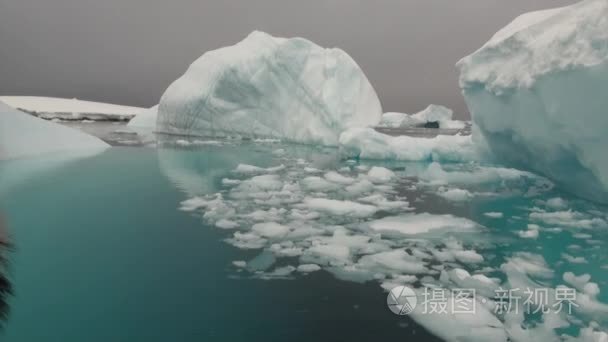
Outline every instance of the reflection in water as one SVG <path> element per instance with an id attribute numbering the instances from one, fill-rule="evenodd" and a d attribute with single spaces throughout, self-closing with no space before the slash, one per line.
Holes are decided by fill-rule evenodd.
<path id="1" fill-rule="evenodd" d="M 322 148 L 304 145 L 281 145 L 274 143 L 259 143 L 253 144 L 248 140 L 217 140 L 185 140 L 181 137 L 160 135 L 157 140 L 160 147 L 157 151 L 160 170 L 173 184 L 176 188 L 190 196 L 197 196 L 214 193 L 221 183 L 222 179 L 234 175 L 228 170 L 232 170 L 239 164 L 250 164 L 258 166 L 276 166 L 281 163 L 281 158 L 277 158 L 275 152 L 279 151 L 291 155 L 295 155 L 310 161 L 313 167 L 326 168 L 339 163 L 338 150 L 330 148 Z M 183 146 L 187 143 L 191 146 Z"/>
<path id="2" fill-rule="evenodd" d="M 8 265 L 9 263 L 8 254 L 11 250 L 11 247 L 8 235 L 8 230 L 4 216 L 0 212 L 0 326 L 3 326 L 3 323 L 7 321 L 10 309 L 8 301 L 8 297 L 13 294 L 13 288 L 8 275 Z"/>

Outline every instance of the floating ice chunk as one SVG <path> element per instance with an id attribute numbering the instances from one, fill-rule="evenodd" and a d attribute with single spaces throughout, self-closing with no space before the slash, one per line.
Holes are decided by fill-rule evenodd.
<path id="1" fill-rule="evenodd" d="M 497 219 L 505 217 L 503 216 L 505 215 L 501 212 L 486 212 L 488 213 L 484 213 L 484 216 Z"/>
<path id="2" fill-rule="evenodd" d="M 254 211 L 241 217 L 245 218 L 250 219 L 254 221 L 280 221 L 287 210 L 283 208 L 279 209 L 275 208 L 271 208 L 267 210 L 259 209 Z"/>
<path id="3" fill-rule="evenodd" d="M 297 271 L 303 273 L 310 273 L 315 272 L 321 270 L 321 268 L 319 265 L 315 264 L 302 264 L 297 267 Z"/>
<path id="4" fill-rule="evenodd" d="M 289 227 L 279 224 L 275 222 L 267 222 L 265 223 L 259 223 L 254 225 L 251 229 L 252 231 L 261 236 L 267 238 L 281 238 L 285 236 L 289 231 Z"/>
<path id="5" fill-rule="evenodd" d="M 579 292 L 583 292 L 593 298 L 597 296 L 600 291 L 598 285 L 595 283 L 590 282 L 591 278 L 590 274 L 585 274 L 578 276 L 571 272 L 565 272 L 563 275 L 563 280 L 568 284 L 576 288 Z"/>
<path id="6" fill-rule="evenodd" d="M 207 52 L 192 64 L 183 76 L 174 82 L 165 92 L 160 101 L 157 128 L 161 132 L 191 135 L 211 134 L 216 135 L 235 135 L 278 138 L 295 142 L 314 144 L 337 145 L 339 133 L 349 128 L 373 126 L 379 122 L 382 114 L 380 102 L 373 88 L 360 68 L 350 56 L 340 49 L 325 49 L 307 40 L 300 38 L 287 39 L 273 37 L 265 33 L 256 31 L 236 45 Z"/>
<path id="7" fill-rule="evenodd" d="M 459 301 L 453 300 L 451 291 L 446 290 L 445 310 L 440 313 L 429 313 L 428 304 L 426 311 L 424 305 L 417 305 L 415 309 L 409 316 L 426 329 L 435 335 L 446 341 L 452 342 L 471 341 L 489 341 L 504 342 L 509 341 L 508 337 L 502 322 L 496 318 L 492 311 L 481 302 L 481 298 L 476 298 L 475 306 L 476 310 L 462 313 L 458 311 L 458 308 L 453 306 Z M 421 290 L 417 291 L 419 302 L 424 298 Z"/>
<path id="8" fill-rule="evenodd" d="M 555 225 L 575 228 L 590 229 L 596 227 L 604 227 L 608 225 L 607 221 L 597 217 L 591 218 L 587 215 L 582 213 L 570 210 L 566 211 L 548 212 L 537 209 L 532 209 L 536 211 L 529 214 L 530 220 L 543 222 L 548 225 Z"/>
<path id="9" fill-rule="evenodd" d="M 450 215 L 434 215 L 426 213 L 416 214 L 397 216 L 391 216 L 369 222 L 370 229 L 379 232 L 391 232 L 409 235 L 423 234 L 438 230 L 439 231 L 470 232 L 478 230 L 479 226 L 475 223 L 467 219 L 457 217 Z"/>
<path id="10" fill-rule="evenodd" d="M 504 181 L 515 181 L 524 178 L 537 178 L 536 176 L 528 172 L 521 171 L 514 169 L 495 167 L 489 167 L 479 166 L 469 170 L 463 171 L 445 171 L 440 163 L 434 162 L 429 165 L 427 169 L 419 173 L 418 177 L 423 180 L 428 181 L 434 184 L 459 184 L 466 185 L 490 183 L 496 183 Z"/>
<path id="11" fill-rule="evenodd" d="M 240 184 L 241 182 L 240 180 L 225 178 L 223 178 L 221 182 L 222 182 L 223 185 L 228 186 L 232 186 Z"/>
<path id="12" fill-rule="evenodd" d="M 500 31 L 480 49 L 458 63 L 461 72 L 460 83 L 473 119 L 490 148 L 499 159 L 510 164 L 540 172 L 574 193 L 599 202 L 608 203 L 608 159 L 606 155 L 608 118 L 606 111 L 608 100 L 604 91 L 608 83 L 608 3 L 604 0 L 588 0 L 563 8 L 525 14 Z"/>
<path id="13" fill-rule="evenodd" d="M 302 261 L 307 262 L 312 262 L 323 265 L 340 265 L 349 264 L 351 261 L 351 255 L 350 250 L 347 246 L 336 244 L 323 245 L 319 244 L 311 247 L 305 251 L 302 257 Z"/>
<path id="14" fill-rule="evenodd" d="M 233 261 L 232 264 L 237 267 L 240 268 L 245 268 L 247 264 L 246 261 L 238 260 L 237 261 Z"/>
<path id="15" fill-rule="evenodd" d="M 303 187 L 309 191 L 316 192 L 325 192 L 337 189 L 337 185 L 326 180 L 320 177 L 315 176 L 311 176 L 305 178 L 300 181 Z"/>
<path id="16" fill-rule="evenodd" d="M 474 197 L 472 193 L 465 189 L 453 188 L 450 189 L 440 188 L 438 192 L 438 195 L 450 201 L 458 202 L 462 202 L 467 201 L 473 198 Z"/>
<path id="17" fill-rule="evenodd" d="M 347 192 L 353 195 L 358 195 L 370 192 L 374 190 L 374 184 L 368 180 L 366 179 L 361 179 L 355 183 L 347 186 L 345 189 Z"/>
<path id="18" fill-rule="evenodd" d="M 239 227 L 239 224 L 236 222 L 226 219 L 221 219 L 216 222 L 216 227 L 224 229 L 233 229 Z"/>
<path id="19" fill-rule="evenodd" d="M 250 179 L 244 181 L 239 184 L 233 191 L 231 195 L 235 197 L 255 197 L 255 194 L 259 192 L 274 191 L 278 191 L 282 189 L 284 184 L 283 183 L 278 175 L 262 175 L 260 176 L 256 176 Z"/>
<path id="20" fill-rule="evenodd" d="M 36 156 L 51 153 L 67 152 L 74 156 L 88 156 L 98 154 L 110 146 L 97 138 L 80 131 L 54 123 L 40 119 L 14 109 L 0 102 L 0 160 L 12 159 Z"/>
<path id="21" fill-rule="evenodd" d="M 335 183 L 343 185 L 347 185 L 351 184 L 355 182 L 355 179 L 354 179 L 350 177 L 344 176 L 334 171 L 329 171 L 331 172 L 327 172 L 324 176 L 325 179 L 333 183 Z"/>
<path id="22" fill-rule="evenodd" d="M 482 263 L 484 260 L 483 256 L 473 250 L 457 250 L 459 251 L 454 251 L 452 252 L 457 261 L 458 261 L 465 264 L 473 264 Z"/>
<path id="23" fill-rule="evenodd" d="M 539 229 L 537 225 L 528 225 L 528 230 L 524 231 L 519 231 L 518 233 L 519 237 L 529 239 L 537 239 L 539 235 Z"/>
<path id="24" fill-rule="evenodd" d="M 267 240 L 262 238 L 256 234 L 249 232 L 243 233 L 239 232 L 235 232 L 232 238 L 231 238 L 226 241 L 238 248 L 245 249 L 259 249 L 263 248 L 266 244 Z"/>
<path id="25" fill-rule="evenodd" d="M 552 198 L 548 200 L 547 199 L 546 206 L 550 208 L 556 210 L 562 210 L 567 208 L 568 206 L 568 202 L 560 197 L 555 197 L 557 198 Z"/>
<path id="26" fill-rule="evenodd" d="M 376 272 L 400 273 L 411 274 L 420 274 L 429 273 L 429 269 L 425 265 L 423 261 L 406 253 L 404 250 L 399 249 L 386 252 L 363 256 L 358 262 L 358 264 L 361 268 L 374 270 Z"/>
<path id="27" fill-rule="evenodd" d="M 395 178 L 396 176 L 394 172 L 386 168 L 374 166 L 369 171 L 367 175 L 369 180 L 374 183 L 376 184 L 380 184 L 389 182 Z"/>
<path id="28" fill-rule="evenodd" d="M 243 164 L 239 164 L 235 170 L 234 171 L 234 172 L 244 174 L 252 174 L 269 173 L 273 173 L 281 171 L 285 169 L 285 165 L 280 165 L 275 167 L 263 168 L 251 165 Z"/>
<path id="29" fill-rule="evenodd" d="M 337 216 L 348 216 L 360 218 L 363 218 L 371 216 L 379 209 L 374 206 L 362 204 L 350 201 L 344 201 L 321 198 L 305 198 L 302 205 L 310 210 L 326 213 Z"/>
<path id="30" fill-rule="evenodd" d="M 494 297 L 496 294 L 495 290 L 498 289 L 498 285 L 496 281 L 485 276 L 486 275 L 478 274 L 472 275 L 467 271 L 460 268 L 456 268 L 447 272 L 451 281 L 455 283 L 457 287 L 465 289 L 475 289 L 480 294 L 487 297 Z"/>
<path id="31" fill-rule="evenodd" d="M 391 136 L 383 134 L 369 128 L 354 128 L 343 132 L 340 136 L 340 148 L 342 153 L 350 157 L 358 157 L 364 159 L 382 159 L 412 161 L 465 161 L 474 160 L 476 153 L 470 136 L 465 136 L 457 135 L 453 136 L 447 135 L 439 135 L 433 138 L 419 138 L 407 136 Z"/>
<path id="32" fill-rule="evenodd" d="M 565 260 L 572 264 L 587 264 L 588 262 L 585 258 L 581 256 L 577 257 L 571 255 L 566 253 L 561 253 L 561 257 Z"/>
<path id="33" fill-rule="evenodd" d="M 549 279 L 553 277 L 554 273 L 549 267 L 543 257 L 539 255 L 526 252 L 519 252 L 507 259 L 507 262 L 501 265 L 501 269 L 507 276 L 510 284 L 512 288 L 535 288 L 537 284 L 530 278 Z"/>
<path id="34" fill-rule="evenodd" d="M 360 202 L 372 204 L 383 210 L 389 211 L 398 210 L 408 211 L 414 209 L 409 207 L 409 202 L 400 200 L 393 201 L 389 200 L 381 194 L 376 194 L 365 197 L 359 199 Z"/>

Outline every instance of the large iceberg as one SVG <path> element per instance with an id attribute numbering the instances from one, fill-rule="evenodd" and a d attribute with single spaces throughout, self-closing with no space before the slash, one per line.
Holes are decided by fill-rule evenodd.
<path id="1" fill-rule="evenodd" d="M 109 147 L 109 145 L 97 138 L 80 131 L 35 117 L 12 108 L 0 101 L 0 160 L 13 159 L 40 155 L 48 153 L 67 152 L 80 155 L 94 154 Z"/>
<path id="2" fill-rule="evenodd" d="M 608 0 L 588 0 L 566 7 L 536 12 L 520 16 L 499 32 L 481 48 L 458 63 L 461 72 L 460 83 L 473 119 L 495 156 L 505 162 L 542 173 L 576 194 L 604 203 L 608 202 L 608 133 L 608 52 Z"/>
<path id="3" fill-rule="evenodd" d="M 157 131 L 166 133 L 188 135 L 234 135 L 252 137 L 272 137 L 294 142 L 337 146 L 339 133 L 353 127 L 375 126 L 380 120 L 382 111 L 380 102 L 374 89 L 356 62 L 345 52 L 337 48 L 325 49 L 303 38 L 278 38 L 256 31 L 235 45 L 207 52 L 192 64 L 184 75 L 171 84 L 162 97 L 158 108 Z"/>

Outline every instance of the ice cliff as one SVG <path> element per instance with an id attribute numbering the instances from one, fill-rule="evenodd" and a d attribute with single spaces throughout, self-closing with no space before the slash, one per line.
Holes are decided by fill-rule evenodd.
<path id="1" fill-rule="evenodd" d="M 481 48 L 457 64 L 461 72 L 460 83 L 473 119 L 494 155 L 504 162 L 536 171 L 550 177 L 565 188 L 581 196 L 606 203 L 608 199 L 608 105 L 608 0 L 588 0 L 566 7 L 530 13 L 521 16 L 497 33 Z"/>
<path id="2" fill-rule="evenodd" d="M 207 52 L 190 66 L 186 73 L 170 85 L 162 97 L 158 109 L 157 128 L 159 132 L 188 135 L 235 135 L 251 137 L 272 137 L 294 142 L 329 145 L 337 145 L 340 133 L 350 128 L 373 126 L 380 121 L 382 113 L 381 105 L 374 89 L 356 62 L 345 52 L 336 48 L 326 49 L 302 38 L 278 38 L 256 31 L 235 45 Z"/>

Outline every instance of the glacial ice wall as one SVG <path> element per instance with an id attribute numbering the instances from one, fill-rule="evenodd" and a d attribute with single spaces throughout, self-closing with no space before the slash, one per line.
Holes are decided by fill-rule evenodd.
<path id="1" fill-rule="evenodd" d="M 608 204 L 608 95 L 608 0 L 587 0 L 571 6 L 522 15 L 498 33 L 480 49 L 457 64 L 461 71 L 460 84 L 473 119 L 488 146 L 497 158 L 514 166 L 530 169 L 545 175 L 572 192 L 596 201 Z"/>
<path id="2" fill-rule="evenodd" d="M 356 62 L 345 52 L 337 48 L 326 49 L 302 38 L 276 38 L 257 30 L 235 45 L 207 52 L 192 64 L 184 75 L 170 85 L 162 97 L 158 109 L 157 128 L 159 132 L 188 135 L 234 135 L 252 137 L 272 137 L 294 142 L 337 146 L 339 134 L 346 129 L 376 125 L 380 120 L 382 112 L 381 105 L 374 89 Z"/>

